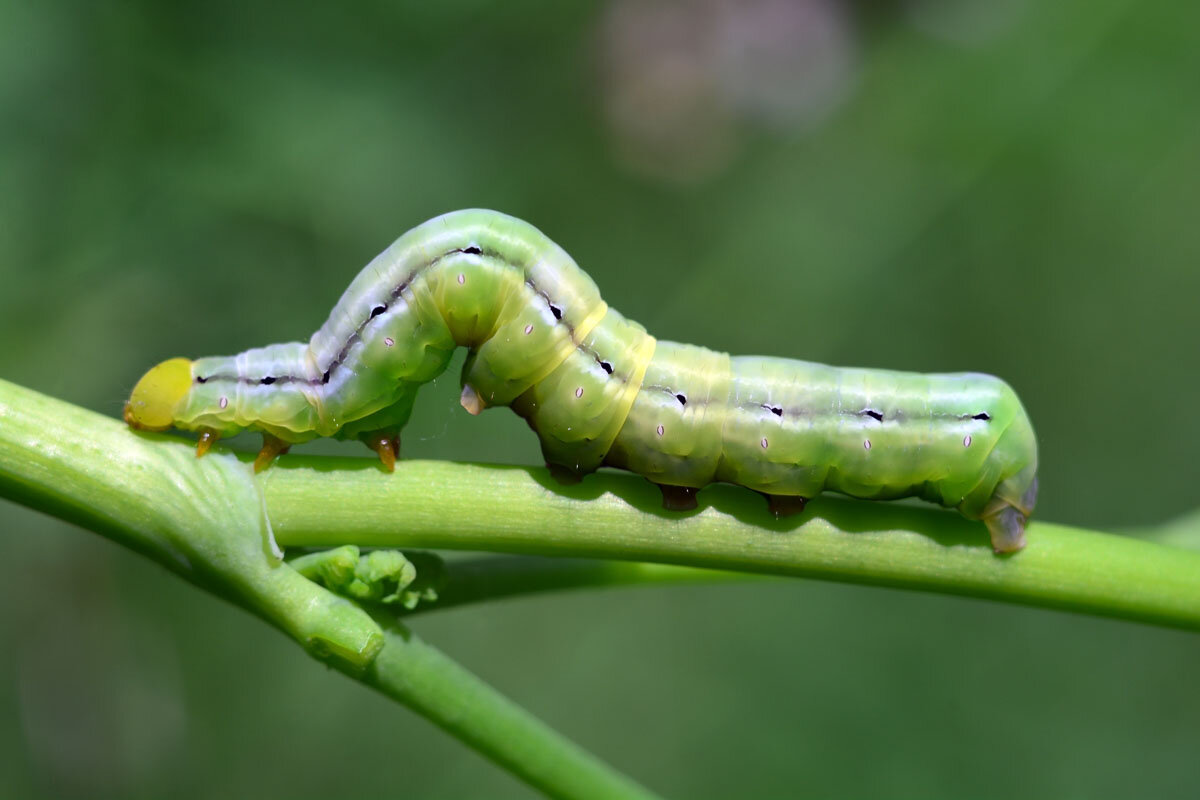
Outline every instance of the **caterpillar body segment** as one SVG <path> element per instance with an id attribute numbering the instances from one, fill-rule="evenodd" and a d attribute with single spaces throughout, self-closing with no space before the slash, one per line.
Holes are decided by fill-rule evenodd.
<path id="1" fill-rule="evenodd" d="M 604 303 L 595 284 L 562 249 L 529 224 L 496 212 L 470 209 L 434 218 L 403 235 L 359 273 L 310 342 L 273 345 L 228 357 L 169 360 L 153 368 L 138 382 L 126 407 L 125 419 L 135 428 L 160 430 L 170 427 L 201 432 L 198 456 L 217 438 L 250 429 L 266 436 L 260 469 L 291 445 L 320 436 L 362 439 L 390 470 L 399 452 L 399 433 L 410 417 L 417 390 L 444 370 L 457 346 L 470 350 L 463 371 L 463 407 L 474 413 L 498 404 L 511 406 L 539 436 L 546 460 L 558 477 L 575 479 L 604 465 L 631 470 L 662 486 L 667 508 L 695 507 L 695 490 L 719 480 L 763 492 L 777 516 L 802 510 L 804 501 L 827 489 L 870 500 L 917 496 L 986 522 L 996 552 L 1012 552 L 1024 546 L 1024 527 L 1036 499 L 1037 448 L 1031 424 L 1014 391 L 1000 379 L 979 373 L 921 374 L 830 366 L 783 358 L 737 357 L 691 345 L 660 341 Z"/>

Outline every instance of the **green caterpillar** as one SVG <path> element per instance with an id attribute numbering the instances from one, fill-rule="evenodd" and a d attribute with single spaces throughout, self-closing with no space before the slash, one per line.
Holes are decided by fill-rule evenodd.
<path id="1" fill-rule="evenodd" d="M 468 347 L 461 402 L 474 415 L 487 406 L 509 405 L 538 433 L 546 462 L 560 479 L 573 480 L 604 465 L 630 470 L 661 486 L 667 509 L 696 508 L 696 489 L 718 480 L 763 492 L 776 515 L 801 511 L 806 500 L 827 489 L 870 500 L 917 496 L 986 522 L 996 552 L 1013 552 L 1024 546 L 1024 527 L 1036 499 L 1036 441 L 1029 419 L 1012 389 L 996 377 L 974 373 L 933 375 L 834 367 L 782 358 L 736 357 L 691 345 L 655 340 L 643 327 L 605 305 L 594 283 L 563 250 L 530 224 L 491 210 L 464 210 L 437 217 L 404 234 L 357 275 L 311 341 L 271 345 L 228 357 L 172 359 L 153 367 L 136 385 L 124 412 L 131 427 L 155 431 L 172 427 L 199 432 L 198 457 L 218 438 L 249 429 L 265 434 L 255 469 L 262 469 L 291 445 L 320 436 L 362 439 L 391 471 L 419 387 L 443 372 L 456 346 Z"/>

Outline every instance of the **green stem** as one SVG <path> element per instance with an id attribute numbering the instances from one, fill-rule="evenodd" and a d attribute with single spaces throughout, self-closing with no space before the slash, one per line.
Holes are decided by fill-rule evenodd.
<path id="1" fill-rule="evenodd" d="M 268 508 L 279 542 L 288 546 L 326 547 L 349 543 L 372 547 L 482 550 L 530 555 L 582 557 L 660 562 L 694 567 L 820 578 L 974 596 L 1200 630 L 1200 553 L 1136 539 L 1041 522 L 1030 525 L 1026 550 L 1006 558 L 992 555 L 984 527 L 950 512 L 926 506 L 858 501 L 822 495 L 800 517 L 776 521 L 767 514 L 760 497 L 735 487 L 713 486 L 701 493 L 701 510 L 683 515 L 661 511 L 655 488 L 628 474 L 599 473 L 570 488 L 559 486 L 541 469 L 409 461 L 387 476 L 364 460 L 294 457 L 275 467 L 263 482 Z"/>
<path id="2" fill-rule="evenodd" d="M 673 566 L 662 564 L 585 559 L 508 556 L 488 556 L 451 561 L 446 564 L 444 582 L 438 590 L 438 599 L 431 603 L 421 603 L 411 610 L 391 609 L 403 617 L 490 600 L 541 593 L 590 588 L 648 585 L 675 585 L 743 581 L 758 577 L 747 573 Z"/>

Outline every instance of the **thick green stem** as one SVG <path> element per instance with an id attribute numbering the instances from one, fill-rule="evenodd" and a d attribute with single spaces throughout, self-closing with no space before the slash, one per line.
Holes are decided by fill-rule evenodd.
<path id="1" fill-rule="evenodd" d="M 278 539 L 283 545 L 326 546 L 353 543 L 363 546 L 481 550 L 521 554 L 622 559 L 876 584 L 983 597 L 1200 630 L 1200 553 L 1131 538 L 1040 522 L 1030 525 L 1026 550 L 1003 558 L 992 554 L 984 526 L 935 507 L 819 497 L 801 517 L 774 521 L 758 496 L 735 487 L 715 486 L 700 493 L 701 509 L 685 515 L 661 511 L 656 490 L 641 480 L 624 474 L 596 474 L 575 487 L 560 487 L 541 469 L 409 461 L 389 476 L 358 460 L 296 457 L 284 462 L 265 479 L 264 492 Z"/>

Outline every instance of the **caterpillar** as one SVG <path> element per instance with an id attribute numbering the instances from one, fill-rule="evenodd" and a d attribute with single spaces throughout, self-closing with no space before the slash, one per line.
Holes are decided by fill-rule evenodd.
<path id="1" fill-rule="evenodd" d="M 234 356 L 167 360 L 150 369 L 135 386 L 123 414 L 132 429 L 197 431 L 199 457 L 219 438 L 254 429 L 265 438 L 254 469 L 262 470 L 293 444 L 319 437 L 362 440 L 391 472 L 418 388 L 441 373 L 459 345 L 469 349 L 462 373 L 461 405 L 474 415 L 491 406 L 510 406 L 537 433 L 548 467 L 562 481 L 574 481 L 604 465 L 626 469 L 660 486 L 666 509 L 695 509 L 697 489 L 721 480 L 763 493 L 776 517 L 802 511 L 807 500 L 826 489 L 865 499 L 924 498 L 985 522 L 997 554 L 1022 549 L 1025 525 L 1036 501 L 1036 441 L 1029 418 L 1012 388 L 996 377 L 979 373 L 925 374 L 831 366 L 774 357 L 737 357 L 691 345 L 658 340 L 604 303 L 596 286 L 563 249 L 527 222 L 494 211 L 464 210 L 433 218 L 405 233 L 359 273 L 312 339 L 251 349 Z"/>

